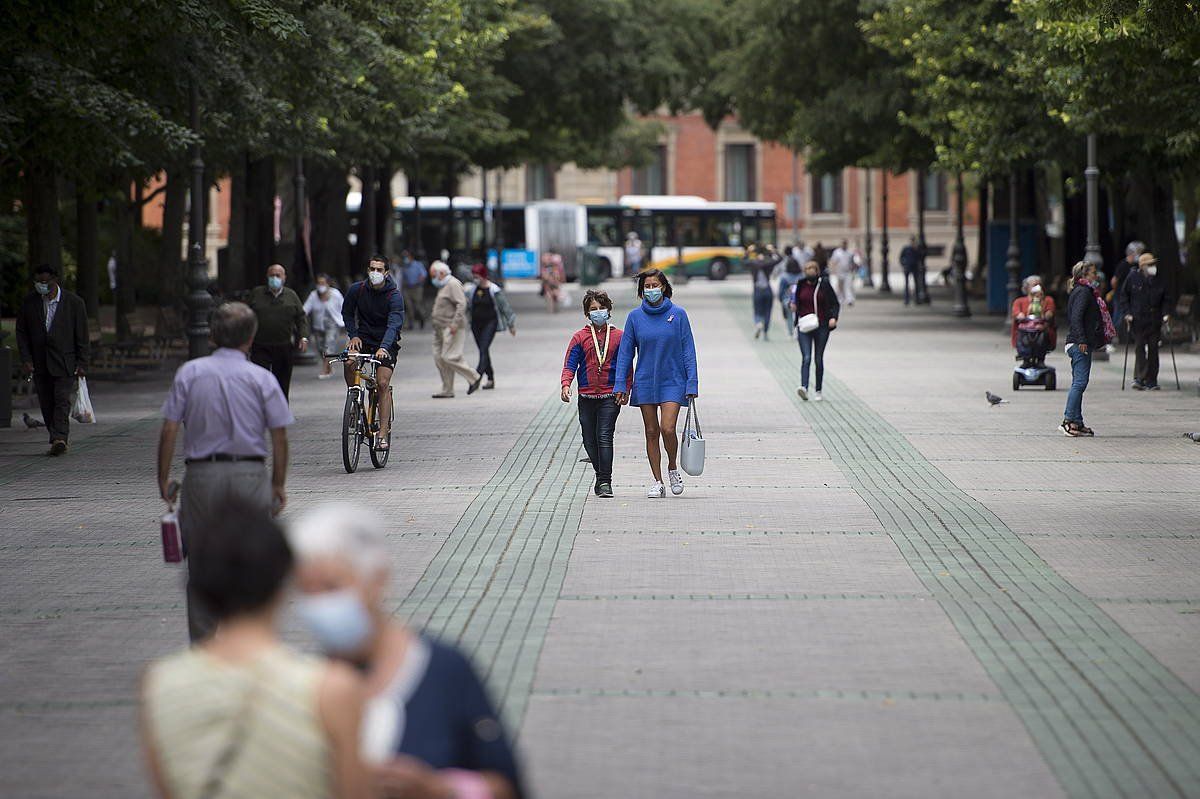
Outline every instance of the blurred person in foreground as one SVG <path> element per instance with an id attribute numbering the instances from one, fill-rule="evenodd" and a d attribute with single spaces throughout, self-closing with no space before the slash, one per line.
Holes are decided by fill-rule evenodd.
<path id="1" fill-rule="evenodd" d="M 162 411 L 164 419 L 160 434 L 157 473 L 160 496 L 170 505 L 174 500 L 170 474 L 179 428 L 184 427 L 185 470 L 180 501 L 180 531 L 189 553 L 208 530 L 229 513 L 225 503 L 232 498 L 263 513 L 279 512 L 286 504 L 285 484 L 288 459 L 287 427 L 295 421 L 277 380 L 264 368 L 251 362 L 248 357 L 258 325 L 254 312 L 241 302 L 223 304 L 213 311 L 210 322 L 212 340 L 217 348 L 213 354 L 186 362 L 178 370 Z M 189 634 L 194 642 L 205 638 L 212 632 L 214 621 L 201 599 L 192 590 L 189 578 L 188 597 Z M 271 441 L 272 465 L 270 474 L 265 467 L 268 433 Z"/>
<path id="2" fill-rule="evenodd" d="M 1119 305 L 1125 312 L 1124 323 L 1133 339 L 1135 362 L 1133 388 L 1137 390 L 1158 390 L 1159 348 L 1163 323 L 1168 319 L 1168 303 L 1164 279 L 1158 278 L 1158 262 L 1153 254 L 1146 252 L 1139 256 L 1136 269 L 1130 272 L 1122 284 Z"/>
<path id="3" fill-rule="evenodd" d="M 301 621 L 328 655 L 352 663 L 365 675 L 368 698 L 364 717 L 362 754 L 375 770 L 376 788 L 380 795 L 418 799 L 516 799 L 523 795 L 516 760 L 504 730 L 480 680 L 468 660 L 458 650 L 411 630 L 395 618 L 387 603 L 386 591 L 390 575 L 388 550 L 382 520 L 356 506 L 335 503 L 304 514 L 289 527 L 289 538 L 297 559 L 298 613 Z"/>
<path id="4" fill-rule="evenodd" d="M 283 645 L 277 632 L 278 618 L 294 560 L 283 532 L 261 509 L 227 499 L 220 502 L 224 513 L 194 539 L 190 555 L 191 587 L 216 619 L 216 634 L 202 644 L 158 660 L 148 668 L 141 683 L 141 737 L 147 765 L 157 796 L 175 799 L 211 799 L 215 797 L 266 797 L 359 799 L 370 795 L 370 781 L 360 754 L 359 739 L 364 699 L 363 681 L 348 665 L 300 654 Z"/>

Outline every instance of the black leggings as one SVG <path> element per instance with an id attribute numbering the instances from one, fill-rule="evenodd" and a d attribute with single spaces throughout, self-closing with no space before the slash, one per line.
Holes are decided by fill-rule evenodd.
<path id="1" fill-rule="evenodd" d="M 580 396 L 578 402 L 580 422 L 584 445 L 596 474 L 597 483 L 611 482 L 614 447 L 615 426 L 621 408 L 613 397 L 597 399 Z"/>
<path id="2" fill-rule="evenodd" d="M 497 332 L 497 321 L 489 321 L 479 325 L 472 325 L 472 332 L 479 351 L 479 361 L 476 370 L 480 375 L 484 375 L 490 380 L 494 382 L 495 378 L 493 367 L 490 355 L 490 347 Z"/>

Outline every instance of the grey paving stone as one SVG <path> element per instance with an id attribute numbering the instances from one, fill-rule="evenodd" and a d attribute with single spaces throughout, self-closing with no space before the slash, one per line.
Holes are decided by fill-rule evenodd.
<path id="1" fill-rule="evenodd" d="M 952 625 L 936 602 L 915 598 L 899 600 L 844 599 L 785 601 L 741 600 L 690 601 L 560 600 L 547 637 L 535 685 L 538 690 L 602 688 L 616 690 L 749 690 L 804 691 L 809 690 L 953 692 L 999 693 L 967 646 L 954 634 Z"/>
<path id="2" fill-rule="evenodd" d="M 1196 691 L 1200 691 L 1200 603 L 1184 605 L 1154 605 L 1135 603 L 1101 603 L 1101 607 L 1168 668 Z"/>
<path id="3" fill-rule="evenodd" d="M 576 537 L 563 594 L 680 594 L 849 593 L 876 592 L 923 595 L 926 591 L 889 538 L 872 536 L 762 536 L 632 535 L 612 534 L 592 536 L 582 532 Z"/>
<path id="4" fill-rule="evenodd" d="M 1053 568 L 1083 592 L 1094 597 L 1181 598 L 1200 600 L 1200 541 L 1133 539 L 1078 539 L 1030 538 L 1029 543 Z"/>
<path id="5" fill-rule="evenodd" d="M 775 698 L 603 697 L 534 696 L 521 737 L 535 785 L 550 786 L 555 799 L 596 799 L 600 797 L 738 797 L 772 799 L 782 796 L 874 797 L 1033 797 L 1053 799 L 1064 795 L 1012 712 L 1001 703 L 971 704 L 891 701 L 783 700 Z"/>

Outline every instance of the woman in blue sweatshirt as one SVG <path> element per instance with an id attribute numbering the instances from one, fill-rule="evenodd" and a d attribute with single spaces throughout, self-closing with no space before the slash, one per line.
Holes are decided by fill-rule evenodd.
<path id="1" fill-rule="evenodd" d="M 643 303 L 628 314 L 615 367 L 614 386 L 623 387 L 630 372 L 634 373 L 632 394 L 617 393 L 617 403 L 640 406 L 645 429 L 647 454 L 654 481 L 646 496 L 659 499 L 666 495 L 662 479 L 660 439 L 666 449 L 668 458 L 668 477 L 673 495 L 683 493 L 683 480 L 677 468 L 678 440 L 676 426 L 681 406 L 698 395 L 697 357 L 690 322 L 684 308 L 672 303 L 672 287 L 663 271 L 652 269 L 638 274 L 638 294 Z"/>

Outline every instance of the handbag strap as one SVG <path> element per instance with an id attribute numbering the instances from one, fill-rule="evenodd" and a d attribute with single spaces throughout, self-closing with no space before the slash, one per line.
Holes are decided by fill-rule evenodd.
<path id="1" fill-rule="evenodd" d="M 685 434 L 694 425 L 697 439 L 703 439 L 703 435 L 701 430 L 698 413 L 698 409 L 695 406 L 696 402 L 696 398 L 692 398 L 689 402 L 687 415 L 685 419 Z"/>

